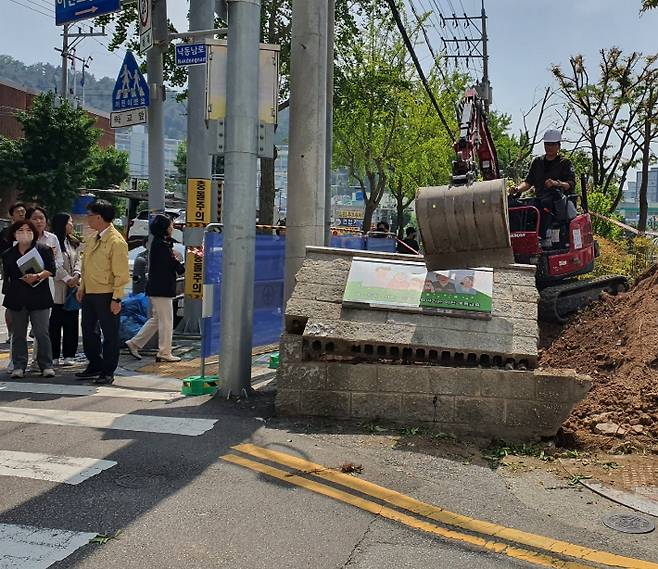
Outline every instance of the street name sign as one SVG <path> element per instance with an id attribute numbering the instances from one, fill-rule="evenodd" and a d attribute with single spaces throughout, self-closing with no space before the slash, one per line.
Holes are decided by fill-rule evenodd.
<path id="1" fill-rule="evenodd" d="M 112 96 L 112 110 L 115 112 L 129 110 L 143 109 L 149 106 L 149 91 L 147 83 L 139 69 L 138 65 L 132 52 L 127 51 L 118 76 L 115 85 Z"/>
<path id="2" fill-rule="evenodd" d="M 140 46 L 140 53 L 143 54 L 153 47 L 154 44 L 152 28 L 152 0 L 138 0 L 139 24 Z"/>
<path id="3" fill-rule="evenodd" d="M 207 49 L 205 44 L 181 44 L 176 46 L 175 58 L 177 66 L 186 66 L 204 64 L 207 62 Z"/>
<path id="4" fill-rule="evenodd" d="M 62 25 L 96 17 L 113 12 L 121 10 L 121 0 L 56 0 L 55 9 L 55 13 L 56 25 Z"/>
<path id="5" fill-rule="evenodd" d="M 110 124 L 111 128 L 120 128 L 133 126 L 139 124 L 145 124 L 147 121 L 147 108 L 136 108 L 138 109 L 113 112 L 110 113 Z"/>

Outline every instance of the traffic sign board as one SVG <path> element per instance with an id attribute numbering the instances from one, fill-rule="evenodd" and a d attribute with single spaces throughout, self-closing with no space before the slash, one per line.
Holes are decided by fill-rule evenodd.
<path id="1" fill-rule="evenodd" d="M 131 51 L 127 51 L 112 94 L 112 107 L 113 111 L 117 111 L 132 110 L 149 106 L 149 91 L 147 83 L 140 71 L 134 56 Z"/>
<path id="2" fill-rule="evenodd" d="M 62 25 L 78 21 L 97 17 L 109 13 L 121 10 L 121 0 L 56 0 L 55 9 L 55 13 L 56 25 Z"/>
<path id="3" fill-rule="evenodd" d="M 152 0 L 139 0 L 138 4 L 139 20 L 140 48 L 140 53 L 143 54 L 153 47 L 154 44 L 152 28 Z"/>
<path id="4" fill-rule="evenodd" d="M 176 46 L 176 50 L 175 57 L 177 66 L 185 66 L 201 64 L 205 64 L 207 61 L 207 50 L 205 44 L 181 44 Z"/>
<path id="5" fill-rule="evenodd" d="M 111 112 L 110 117 L 110 124 L 111 128 L 121 128 L 133 126 L 139 124 L 145 124 L 147 121 L 147 109 L 143 107 L 132 110 L 128 110 L 116 112 Z"/>

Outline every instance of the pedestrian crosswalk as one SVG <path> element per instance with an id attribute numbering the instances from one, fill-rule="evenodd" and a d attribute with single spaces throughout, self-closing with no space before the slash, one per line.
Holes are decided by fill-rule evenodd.
<path id="1" fill-rule="evenodd" d="M 175 412 L 169 414 L 166 410 L 180 398 L 179 392 L 165 390 L 154 378 L 155 390 L 136 382 L 141 387 L 82 385 L 78 384 L 1 381 L 0 386 L 0 488 L 5 480 L 14 479 L 13 488 L 24 488 L 17 483 L 21 479 L 40 481 L 39 492 L 43 499 L 43 484 L 51 484 L 53 488 L 85 485 L 106 472 L 121 471 L 121 454 L 106 456 L 102 445 L 88 445 L 78 450 L 75 444 L 67 442 L 66 437 L 80 429 L 92 429 L 96 432 L 114 433 L 108 439 L 135 439 L 139 433 L 149 433 L 158 436 L 173 436 L 177 439 L 202 436 L 213 428 L 218 420 L 185 415 L 194 415 L 194 402 L 187 401 Z M 89 529 L 86 524 L 76 528 L 76 521 L 63 515 L 58 525 L 50 521 L 43 526 L 61 525 L 58 527 L 37 527 L 27 513 L 29 519 L 19 518 L 25 525 L 0 523 L 0 569 L 46 569 L 89 543 L 98 533 L 75 530 Z M 10 520 L 3 520 L 4 513 L 0 507 L 0 522 L 16 520 L 14 514 Z M 107 528 L 92 528 L 103 533 Z M 72 440 L 87 438 L 73 435 Z M 117 476 L 110 474 L 110 481 Z"/>

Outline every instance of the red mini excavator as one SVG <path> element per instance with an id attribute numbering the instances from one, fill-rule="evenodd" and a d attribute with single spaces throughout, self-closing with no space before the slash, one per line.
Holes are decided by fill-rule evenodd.
<path id="1" fill-rule="evenodd" d="M 582 186 L 581 213 L 577 210 L 578 196 L 555 193 L 552 208 L 543 208 L 535 198 L 509 199 L 505 180 L 501 179 L 496 152 L 483 107 L 475 89 L 467 89 L 460 108 L 460 135 L 454 146 L 457 156 L 453 163 L 451 184 L 446 186 L 419 188 L 416 198 L 416 215 L 425 250 L 425 260 L 429 270 L 482 266 L 499 267 L 514 262 L 536 265 L 536 284 L 540 292 L 539 320 L 564 322 L 573 314 L 600 296 L 603 291 L 615 294 L 628 288 L 627 278 L 620 276 L 608 276 L 587 280 L 575 279 L 592 271 L 598 251 L 587 206 L 586 184 Z M 483 181 L 475 182 L 478 172 Z"/>

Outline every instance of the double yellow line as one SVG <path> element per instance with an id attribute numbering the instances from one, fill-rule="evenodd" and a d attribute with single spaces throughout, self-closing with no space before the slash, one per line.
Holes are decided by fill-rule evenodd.
<path id="1" fill-rule="evenodd" d="M 294 456 L 249 444 L 243 444 L 231 447 L 241 454 L 286 467 L 294 472 L 283 470 L 238 454 L 229 454 L 222 456 L 223 460 L 351 505 L 379 516 L 440 537 L 482 548 L 486 550 L 541 566 L 559 569 L 591 569 L 598 566 L 632 569 L 658 569 L 658 564 L 608 553 L 503 526 L 454 513 L 394 491 Z M 318 478 L 357 492 L 418 516 L 416 517 L 335 487 L 318 482 L 313 478 Z M 426 520 L 440 522 L 441 526 Z M 458 531 L 450 528 L 458 528 L 467 532 Z"/>

